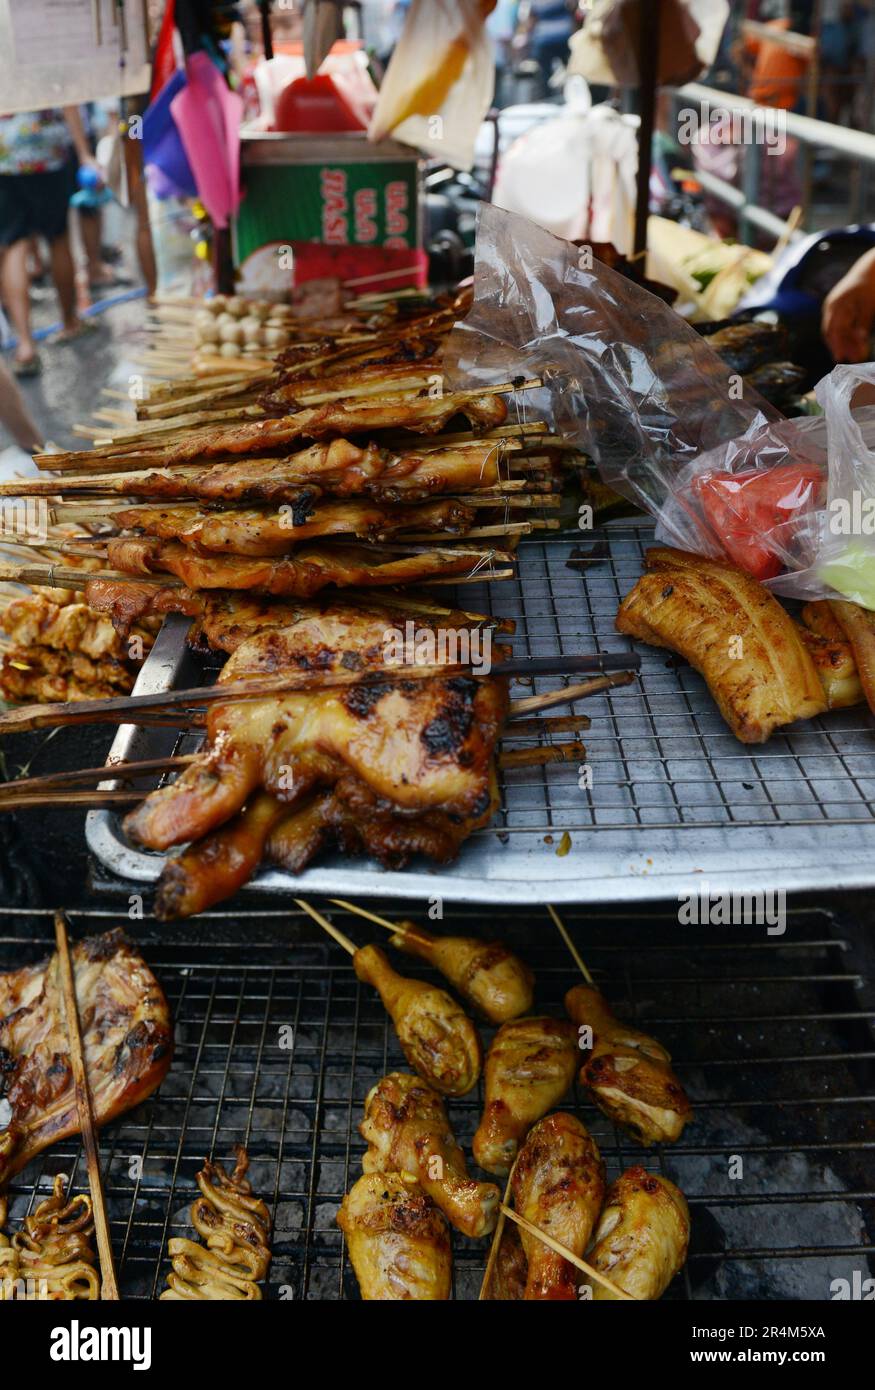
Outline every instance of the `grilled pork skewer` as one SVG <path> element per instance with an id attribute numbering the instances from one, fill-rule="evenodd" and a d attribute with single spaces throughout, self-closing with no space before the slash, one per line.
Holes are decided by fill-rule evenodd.
<path id="1" fill-rule="evenodd" d="M 685 1263 L 690 1233 L 689 1209 L 682 1192 L 666 1178 L 638 1166 L 625 1171 L 609 1190 L 587 1259 L 594 1269 L 607 1276 L 625 1292 L 638 1300 L 658 1300 Z M 616 1294 L 595 1279 L 583 1280 L 592 1289 L 592 1300 L 616 1300 Z"/>
<path id="2" fill-rule="evenodd" d="M 480 1167 L 498 1176 L 506 1176 L 511 1168 L 520 1144 L 530 1127 L 564 1096 L 573 1080 L 578 1058 L 576 1032 L 572 1024 L 544 1016 L 520 1018 L 503 1025 L 495 1036 L 486 1058 L 484 1112 L 473 1142 L 474 1157 Z"/>
<path id="3" fill-rule="evenodd" d="M 370 1147 L 362 1159 L 364 1172 L 403 1172 L 412 1174 L 454 1227 L 468 1237 L 480 1237 L 492 1231 L 497 1217 L 501 1193 L 495 1184 L 479 1182 L 469 1177 L 464 1155 L 451 1130 L 441 1096 L 417 1076 L 395 1072 L 384 1077 L 368 1094 L 365 1104 L 365 1117 L 358 1129 Z"/>
<path id="4" fill-rule="evenodd" d="M 534 1124 L 518 1155 L 511 1182 L 516 1210 L 533 1225 L 537 1226 L 578 1256 L 583 1256 L 602 1206 L 605 1190 L 604 1166 L 597 1147 L 583 1125 L 572 1114 L 556 1113 Z M 573 1300 L 577 1298 L 577 1276 L 574 1266 L 525 1230 L 520 1234 L 528 1262 L 525 1300 Z"/>
<path id="5" fill-rule="evenodd" d="M 683 1087 L 670 1066 L 670 1054 L 655 1039 L 617 1020 L 599 990 L 588 986 L 574 986 L 565 996 L 565 1008 L 578 1028 L 588 1026 L 592 1031 L 592 1049 L 581 1070 L 580 1081 L 587 1088 L 595 1103 L 613 1121 L 627 1130 L 644 1145 L 677 1141 L 691 1115 L 691 1107 Z"/>
<path id="6" fill-rule="evenodd" d="M 449 1236 L 445 1218 L 410 1175 L 395 1173 L 370 1173 L 360 1178 L 345 1197 L 336 1221 L 345 1236 L 363 1300 L 445 1301 L 451 1297 L 451 1253 Z"/>

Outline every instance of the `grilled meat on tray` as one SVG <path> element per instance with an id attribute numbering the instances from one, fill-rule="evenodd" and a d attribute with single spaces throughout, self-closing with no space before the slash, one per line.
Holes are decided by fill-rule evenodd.
<path id="1" fill-rule="evenodd" d="M 617 631 L 678 653 L 703 675 L 724 719 L 740 742 L 764 743 L 775 729 L 799 719 L 812 718 L 827 709 L 827 699 L 816 669 L 793 621 L 767 588 L 730 562 L 709 560 L 668 547 L 651 548 L 644 557 L 648 569 L 622 601 L 616 620 Z"/>
<path id="2" fill-rule="evenodd" d="M 167 1002 L 151 971 L 123 932 L 118 929 L 77 943 L 72 956 L 84 1051 L 96 1123 L 101 1126 L 137 1105 L 157 1088 L 169 1068 L 172 1051 L 172 1026 Z M 0 974 L 0 1187 L 51 1143 L 80 1131 L 62 997 L 57 954 L 43 963 Z"/>

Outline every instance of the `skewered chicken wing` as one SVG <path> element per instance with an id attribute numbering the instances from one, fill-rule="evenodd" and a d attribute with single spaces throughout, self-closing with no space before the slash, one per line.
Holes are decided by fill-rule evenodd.
<path id="1" fill-rule="evenodd" d="M 792 619 L 767 589 L 733 564 L 708 560 L 671 548 L 657 547 L 646 552 L 647 570 L 622 602 L 616 620 L 617 630 L 651 644 L 677 651 L 703 675 L 724 719 L 740 742 L 763 743 L 777 727 L 824 712 L 828 704 L 812 660 Z"/>
<path id="2" fill-rule="evenodd" d="M 308 546 L 282 557 L 257 557 L 213 554 L 203 555 L 178 542 L 123 537 L 110 539 L 107 544 L 108 564 L 121 572 L 135 574 L 162 573 L 177 575 L 187 587 L 198 590 L 214 588 L 250 590 L 265 594 L 310 598 L 328 585 L 343 588 L 353 586 L 389 586 L 468 572 L 482 564 L 482 558 L 489 558 L 489 552 L 424 550 L 401 556 L 354 545 Z"/>
<path id="3" fill-rule="evenodd" d="M 530 1127 L 561 1099 L 573 1081 L 578 1058 L 576 1032 L 573 1024 L 543 1016 L 523 1018 L 504 1024 L 495 1036 L 486 1059 L 484 1113 L 473 1141 L 474 1157 L 479 1166 L 492 1173 L 503 1176 L 509 1173 L 521 1141 Z"/>
<path id="4" fill-rule="evenodd" d="M 683 1087 L 670 1066 L 670 1055 L 663 1046 L 648 1035 L 616 1019 L 599 990 L 588 986 L 575 986 L 565 996 L 565 1007 L 578 1028 L 587 1024 L 592 1030 L 593 1040 L 592 1051 L 581 1069 L 580 1081 L 589 1091 L 596 1105 L 616 1123 L 625 1128 L 645 1146 L 655 1142 L 675 1142 L 691 1116 L 691 1107 Z"/>
<path id="5" fill-rule="evenodd" d="M 444 1095 L 462 1096 L 473 1088 L 480 1074 L 481 1058 L 480 1040 L 475 1027 L 458 1005 L 445 991 L 421 981 L 407 979 L 395 972 L 384 952 L 373 944 L 355 952 L 352 963 L 359 979 L 375 987 L 392 1019 L 403 1051 L 413 1069 Z"/>
<path id="6" fill-rule="evenodd" d="M 444 1301 L 449 1299 L 451 1282 L 451 1254 L 448 1230 L 443 1216 L 411 1176 L 395 1173 L 369 1173 L 360 1178 L 345 1197 L 336 1221 L 345 1236 L 363 1300 L 391 1300 Z"/>
<path id="7" fill-rule="evenodd" d="M 586 1256 L 588 1262 L 634 1298 L 641 1300 L 659 1300 L 686 1260 L 690 1229 L 689 1212 L 683 1193 L 671 1181 L 637 1166 L 625 1171 L 609 1190 L 592 1246 Z M 593 1301 L 617 1301 L 617 1296 L 597 1281 L 584 1277 L 583 1282 L 591 1288 Z"/>
<path id="8" fill-rule="evenodd" d="M 501 395 L 465 391 L 438 396 L 388 395 L 375 400 L 367 397 L 349 397 L 310 407 L 283 417 L 191 430 L 181 439 L 162 446 L 124 451 L 125 461 L 141 460 L 168 466 L 200 459 L 223 458 L 268 451 L 302 438 L 318 439 L 360 433 L 369 437 L 375 430 L 402 429 L 424 434 L 437 434 L 457 415 L 465 415 L 472 429 L 484 431 L 500 426 L 507 417 L 507 405 Z"/>
<path id="9" fill-rule="evenodd" d="M 605 1192 L 604 1166 L 597 1147 L 581 1122 L 568 1113 L 556 1113 L 534 1125 L 520 1151 L 511 1182 L 516 1212 L 582 1258 L 600 1212 Z M 578 1276 L 574 1266 L 533 1235 L 521 1229 L 521 1239 L 528 1262 L 525 1300 L 576 1300 Z"/>
<path id="10" fill-rule="evenodd" d="M 305 519 L 322 495 L 345 497 L 365 496 L 380 504 L 424 502 L 439 494 L 473 492 L 493 488 L 500 482 L 499 467 L 501 456 L 513 444 L 491 438 L 454 445 L 393 452 L 372 443 L 360 446 L 343 439 L 315 446 L 287 457 L 248 458 L 226 463 L 211 463 L 100 473 L 100 491 L 134 497 L 192 498 L 215 502 L 238 502 L 290 506 L 293 521 Z M 94 491 L 94 473 L 65 477 L 64 492 Z M 28 485 L 36 495 L 43 491 L 42 483 Z M 120 469 L 121 461 L 116 459 L 113 466 Z"/>
<path id="11" fill-rule="evenodd" d="M 390 939 L 392 945 L 430 963 L 442 973 L 468 1002 L 478 1009 L 493 1023 L 501 1024 L 526 1012 L 532 1005 L 534 977 L 530 969 L 499 941 L 486 942 L 470 937 L 438 937 L 411 922 L 400 923 L 401 930 Z"/>
<path id="12" fill-rule="evenodd" d="M 139 529 L 159 539 L 181 541 L 185 546 L 242 556 L 266 557 L 283 555 L 293 550 L 300 542 L 327 535 L 344 535 L 376 543 L 403 532 L 442 532 L 462 536 L 473 526 L 475 510 L 451 499 L 414 506 L 387 506 L 368 501 L 334 501 L 315 506 L 304 521 L 293 521 L 284 512 L 236 508 L 222 511 L 208 510 L 188 502 L 163 507 L 133 506 L 112 514 L 115 522 L 125 529 Z"/>
<path id="13" fill-rule="evenodd" d="M 358 1129 L 370 1146 L 363 1158 L 364 1172 L 407 1172 L 417 1178 L 422 1188 L 455 1227 L 466 1236 L 479 1237 L 489 1233 L 495 1225 L 501 1193 L 495 1184 L 478 1182 L 468 1176 L 464 1154 L 453 1135 L 441 1096 L 417 1076 L 395 1072 L 384 1077 L 368 1094 L 365 1104 L 365 1118 Z"/>

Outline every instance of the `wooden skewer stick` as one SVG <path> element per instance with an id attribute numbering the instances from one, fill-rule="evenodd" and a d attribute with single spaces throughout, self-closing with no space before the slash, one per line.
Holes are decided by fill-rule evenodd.
<path id="1" fill-rule="evenodd" d="M 595 982 L 590 972 L 574 944 L 564 924 L 552 904 L 547 904 L 547 910 L 560 933 L 571 955 L 588 984 L 595 986 Z"/>
<path id="2" fill-rule="evenodd" d="M 576 740 L 560 744 L 529 748 L 509 750 L 499 755 L 498 764 L 501 769 L 506 770 L 585 760 L 585 745 L 581 742 Z"/>
<path id="3" fill-rule="evenodd" d="M 509 718 L 556 706 L 563 703 L 569 703 L 598 693 L 609 688 L 628 685 L 635 680 L 635 674 L 632 670 L 597 677 L 588 681 L 571 685 L 544 695 L 523 698 L 509 702 Z"/>
<path id="4" fill-rule="evenodd" d="M 121 806 L 135 805 L 144 799 L 144 792 L 122 791 L 97 791 L 93 790 L 75 791 L 63 791 L 50 789 L 32 794 L 24 792 L 8 797 L 0 792 L 0 812 L 31 809 L 42 807 L 84 806 L 91 810 L 108 809 Z"/>
<path id="5" fill-rule="evenodd" d="M 101 1299 L 119 1301 L 119 1296 L 101 1176 L 94 1117 L 81 1036 L 74 977 L 68 939 L 66 918 L 61 911 L 55 914 L 55 931 L 61 983 L 78 1115 L 83 1145 L 85 1151 L 102 1279 Z"/>
<path id="6" fill-rule="evenodd" d="M 331 902 L 345 910 L 371 921 L 395 935 L 409 936 L 426 944 L 430 943 L 417 931 L 415 924 L 403 922 L 394 923 L 357 905 L 347 901 L 332 899 Z"/>
<path id="7" fill-rule="evenodd" d="M 608 1289 L 620 1299 L 627 1301 L 638 1301 L 610 1279 L 511 1208 L 504 1202 L 501 1207 L 501 1212 L 529 1234 L 539 1239 L 551 1249 L 597 1282 Z"/>
<path id="8" fill-rule="evenodd" d="M 125 762 L 107 763 L 98 767 L 74 770 L 28 778 L 22 778 L 0 783 L 0 800 L 4 800 L 10 791 L 41 791 L 57 786 L 84 781 L 119 779 L 182 767 L 195 760 L 196 754 L 169 757 Z"/>
<path id="9" fill-rule="evenodd" d="M 304 900 L 294 898 L 295 904 L 312 918 L 348 952 L 354 956 L 358 950 L 353 942 L 330 921 Z"/>
<path id="10" fill-rule="evenodd" d="M 506 1223 L 506 1211 L 508 1207 L 511 1191 L 511 1185 L 516 1162 L 515 1158 L 507 1179 L 506 1186 L 494 1232 L 485 1270 L 478 1297 L 478 1301 L 485 1301 L 489 1292 L 494 1268 L 500 1247 Z"/>

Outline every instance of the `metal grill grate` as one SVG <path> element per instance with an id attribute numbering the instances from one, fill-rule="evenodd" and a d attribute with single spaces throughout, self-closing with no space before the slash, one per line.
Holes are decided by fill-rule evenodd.
<path id="1" fill-rule="evenodd" d="M 855 937 L 822 911 L 791 912 L 784 938 L 742 928 L 682 931 L 670 914 L 592 916 L 570 908 L 564 915 L 575 940 L 616 1011 L 653 1033 L 669 1048 L 695 1105 L 695 1120 L 677 1146 L 646 1152 L 617 1130 L 576 1091 L 570 1102 L 597 1138 L 611 1178 L 639 1161 L 679 1182 L 691 1203 L 693 1233 L 690 1260 L 667 1296 L 678 1298 L 829 1298 L 831 1280 L 875 1273 L 875 1050 L 873 981 L 858 968 Z M 206 1153 L 225 1161 L 238 1141 L 250 1147 L 253 1185 L 270 1205 L 276 1226 L 268 1296 L 319 1299 L 355 1298 L 358 1290 L 334 1219 L 343 1194 L 359 1175 L 363 1144 L 356 1132 L 366 1094 L 383 1073 L 407 1066 L 375 991 L 356 982 L 348 957 L 297 912 L 207 915 L 182 928 L 138 921 L 135 932 L 167 994 L 175 1016 L 177 1045 L 172 1070 L 157 1095 L 103 1132 L 101 1148 L 123 1297 L 152 1298 L 165 1285 L 167 1238 L 186 1234 L 195 1173 Z M 561 1014 L 563 993 L 577 978 L 566 951 L 546 918 L 508 909 L 502 914 L 501 935 L 531 963 L 538 977 L 535 1008 Z M 53 1173 L 66 1172 L 80 1191 L 87 1182 L 77 1140 L 45 1151 L 12 1185 L 11 1217 L 13 1225 L 48 1191 Z M 51 946 L 51 917 L 0 912 L 0 964 L 7 969 L 39 957 Z M 475 1298 L 482 1274 L 487 1244 L 454 1237 L 455 1297 Z M 453 1126 L 468 1154 L 483 1100 L 479 1093 L 449 1104 Z M 111 913 L 74 913 L 74 934 L 105 930 L 118 919 Z M 359 944 L 376 938 L 378 929 L 338 910 L 333 917 Z M 484 932 L 483 915 L 454 909 L 443 930 Z M 742 1162 L 742 1177 L 728 1176 L 732 1157 Z M 411 961 L 400 965 L 407 974 L 426 974 Z M 293 1045 L 280 1046 L 289 1025 Z"/>
<path id="2" fill-rule="evenodd" d="M 544 541 L 524 540 L 519 548 L 517 578 L 490 586 L 473 584 L 458 592 L 465 607 L 516 620 L 515 655 L 639 651 L 643 660 L 639 682 L 585 700 L 570 709 L 591 718 L 593 726 L 582 735 L 591 776 L 581 778 L 578 762 L 504 772 L 501 809 L 490 828 L 470 837 L 457 864 L 441 871 L 442 891 L 452 899 L 506 901 L 522 888 L 538 900 L 598 901 L 674 895 L 686 886 L 684 875 L 701 871 L 724 886 L 738 886 L 739 865 L 744 864 L 743 885 L 791 888 L 853 886 L 870 883 L 875 840 L 875 740 L 871 718 L 864 707 L 834 712 L 776 734 L 764 746 L 742 746 L 728 731 L 701 677 L 667 651 L 634 644 L 613 629 L 617 607 L 642 571 L 644 550 L 653 542 L 652 522 L 611 524 L 597 532 L 563 533 Z M 402 895 L 426 890 L 427 877 L 415 870 L 376 877 L 369 864 L 324 859 L 297 880 L 275 872 L 263 876 L 262 887 L 287 890 L 293 881 L 312 891 L 329 891 L 343 870 L 343 891 Z M 129 853 L 116 815 L 103 811 L 90 818 L 89 835 L 93 852 L 114 872 L 144 879 L 158 875 L 157 859 Z M 501 745 L 505 750 L 533 744 L 536 737 L 515 735 L 511 721 Z M 563 678 L 538 677 L 533 688 L 538 694 L 560 686 Z M 136 756 L 150 756 L 158 736 L 137 743 Z M 113 752 L 123 757 L 129 752 L 128 734 L 120 734 Z M 176 751 L 190 751 L 197 743 L 186 734 Z M 514 686 L 515 698 L 532 693 L 531 687 Z M 593 557 L 576 563 L 575 550 Z"/>

